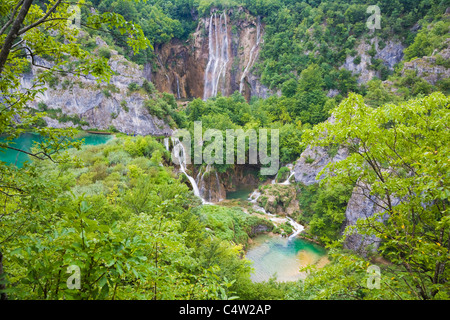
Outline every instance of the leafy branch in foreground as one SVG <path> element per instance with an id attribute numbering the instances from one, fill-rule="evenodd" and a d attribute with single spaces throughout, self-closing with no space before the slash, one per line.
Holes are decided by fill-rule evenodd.
<path id="1" fill-rule="evenodd" d="M 379 253 L 395 265 L 388 274 L 402 282 L 403 287 L 396 289 L 396 295 L 406 299 L 448 299 L 450 295 L 449 277 L 450 273 L 448 266 L 450 259 L 450 157 L 450 109 L 449 105 L 450 99 L 441 93 L 435 93 L 429 96 L 397 105 L 388 104 L 376 109 L 366 106 L 361 96 L 353 94 L 338 107 L 331 111 L 335 120 L 323 123 L 304 133 L 305 142 L 314 146 L 326 146 L 336 142 L 352 151 L 351 155 L 344 160 L 329 165 L 322 171 L 331 185 L 343 183 L 356 185 L 355 191 L 373 202 L 377 209 L 377 213 L 371 217 L 359 219 L 357 225 L 347 228 L 346 237 L 357 233 L 366 238 L 379 239 Z M 382 283 L 387 283 L 388 279 L 384 278 Z"/>

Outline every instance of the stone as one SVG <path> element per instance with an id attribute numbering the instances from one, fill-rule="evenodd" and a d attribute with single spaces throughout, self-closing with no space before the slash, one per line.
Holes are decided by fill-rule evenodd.
<path id="1" fill-rule="evenodd" d="M 148 110 L 144 106 L 144 101 L 149 98 L 138 92 L 129 93 L 128 87 L 130 83 L 142 84 L 145 77 L 142 68 L 112 51 L 112 55 L 108 62 L 111 68 L 116 74 L 112 76 L 109 86 L 104 83 L 98 84 L 95 78 L 91 75 L 84 77 L 76 77 L 69 74 L 63 77 L 56 73 L 58 80 L 56 85 L 48 88 L 43 94 L 37 96 L 29 106 L 36 109 L 39 102 L 43 102 L 51 109 L 61 109 L 63 114 L 77 117 L 86 122 L 82 129 L 96 128 L 102 130 L 108 129 L 112 126 L 121 132 L 133 135 L 171 135 L 172 130 L 165 121 L 149 114 Z M 33 85 L 34 77 L 39 71 L 40 67 L 33 66 L 30 74 L 23 75 L 21 82 L 21 88 L 29 88 Z M 54 119 L 47 117 L 44 119 L 49 127 L 62 128 L 75 125 L 71 122 L 61 123 Z M 47 68 L 52 67 L 52 63 L 36 56 L 36 63 Z M 103 44 L 103 40 L 97 38 L 98 43 Z M 122 105 L 126 104 L 126 110 Z"/>

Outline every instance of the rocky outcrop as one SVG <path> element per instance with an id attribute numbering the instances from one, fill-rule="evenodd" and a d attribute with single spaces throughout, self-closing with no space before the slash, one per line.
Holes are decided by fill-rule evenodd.
<path id="1" fill-rule="evenodd" d="M 360 183 L 354 189 L 348 204 L 345 215 L 346 219 L 343 228 L 356 225 L 357 221 L 361 219 L 366 219 L 374 216 L 375 214 L 384 212 L 383 204 L 383 200 L 375 196 L 370 194 L 371 188 L 366 184 Z M 365 256 L 376 251 L 382 240 L 372 235 L 362 235 L 357 232 L 353 232 L 346 236 L 343 246 L 364 256 Z M 386 213 L 377 218 L 378 221 L 386 221 L 390 216 Z M 392 207 L 398 205 L 400 201 L 398 198 L 391 198 Z"/>
<path id="2" fill-rule="evenodd" d="M 130 92 L 128 87 L 131 83 L 135 83 L 139 86 L 144 82 L 146 70 L 118 55 L 116 51 L 111 50 L 111 57 L 108 62 L 114 73 L 109 84 L 99 83 L 93 76 L 81 77 L 76 77 L 69 74 L 61 76 L 56 73 L 53 82 L 42 95 L 38 95 L 29 107 L 39 109 L 39 105 L 45 104 L 49 111 L 58 110 L 63 115 L 68 116 L 74 120 L 62 122 L 50 117 L 44 117 L 49 127 L 64 127 L 80 125 L 82 129 L 94 128 L 99 129 L 109 129 L 113 127 L 122 133 L 145 135 L 170 135 L 173 131 L 164 121 L 150 114 L 144 106 L 144 101 L 149 97 L 139 92 Z M 40 72 L 40 67 L 33 66 L 31 72 L 22 78 L 22 88 L 28 88 L 32 86 L 36 74 Z M 51 67 L 51 63 L 42 59 L 37 58 L 37 64 Z M 99 45 L 105 45 L 102 41 Z"/>
<path id="3" fill-rule="evenodd" d="M 184 42 L 174 39 L 168 43 L 160 45 L 155 48 L 156 59 L 152 73 L 152 80 L 159 91 L 172 93 L 180 99 L 199 98 L 204 98 L 205 71 L 207 67 L 210 51 L 209 31 L 218 28 L 225 28 L 227 44 L 226 49 L 227 62 L 223 74 L 225 74 L 224 79 L 220 79 L 220 93 L 227 97 L 238 90 L 248 99 L 254 96 L 265 98 L 273 93 L 259 81 L 259 77 L 255 75 L 252 69 L 259 56 L 260 46 L 263 41 L 264 27 L 259 18 L 252 16 L 245 8 L 232 8 L 219 13 L 217 9 L 212 8 L 210 13 L 213 18 L 208 17 L 199 19 L 196 31 L 191 35 L 190 39 Z M 211 45 L 217 45 L 214 38 Z M 220 16 L 222 20 L 219 27 Z"/>
<path id="4" fill-rule="evenodd" d="M 434 86 L 439 81 L 446 78 L 450 78 L 450 69 L 442 65 L 437 65 L 437 58 L 439 54 L 443 59 L 448 60 L 450 59 L 450 38 L 446 41 L 447 43 L 446 48 L 440 52 L 436 53 L 431 56 L 424 56 L 424 57 L 415 59 L 409 62 L 404 62 L 404 67 L 402 71 L 403 76 L 407 71 L 411 70 L 415 72 L 418 77 L 422 78 Z"/>
<path id="5" fill-rule="evenodd" d="M 378 71 L 369 68 L 372 62 L 372 57 L 368 54 L 373 45 L 377 53 L 374 56 L 375 59 L 381 59 L 386 66 L 391 70 L 393 70 L 395 65 L 403 59 L 404 54 L 403 52 L 405 48 L 400 42 L 389 40 L 383 48 L 380 48 L 379 39 L 376 37 L 367 42 L 364 38 L 356 48 L 357 55 L 353 56 L 348 56 L 342 68 L 346 69 L 352 72 L 353 74 L 358 76 L 358 83 L 366 83 L 376 77 L 382 78 Z M 361 62 L 357 63 L 355 61 L 358 56 Z"/>
<path id="6" fill-rule="evenodd" d="M 296 190 L 293 185 L 267 184 L 259 189 L 261 193 L 257 201 L 258 205 L 262 207 L 267 212 L 274 214 L 286 215 L 292 217 L 299 213 L 300 210 L 298 201 L 296 198 Z"/>
<path id="7" fill-rule="evenodd" d="M 297 162 L 294 168 L 294 173 L 295 181 L 301 183 L 305 185 L 311 185 L 320 182 L 323 177 L 318 175 L 329 163 L 336 162 L 340 161 L 344 159 L 348 156 L 348 150 L 345 148 L 338 148 L 336 151 L 331 148 L 317 147 L 307 147 L 307 149 L 302 153 L 300 158 Z"/>
<path id="8" fill-rule="evenodd" d="M 226 199 L 226 193 L 230 191 L 235 191 L 239 188 L 258 185 L 259 181 L 257 177 L 257 168 L 245 165 L 236 165 L 231 169 L 223 173 L 218 173 L 212 166 L 208 165 L 193 169 L 194 171 L 195 180 L 198 186 L 202 198 L 207 202 L 216 203 Z"/>

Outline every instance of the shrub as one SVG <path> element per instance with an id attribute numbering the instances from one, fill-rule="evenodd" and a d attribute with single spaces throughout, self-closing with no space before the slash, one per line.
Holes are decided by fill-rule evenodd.
<path id="1" fill-rule="evenodd" d="M 104 47 L 99 48 L 98 53 L 100 56 L 109 60 L 111 57 L 111 52 L 108 48 L 103 46 Z"/>
<path id="2" fill-rule="evenodd" d="M 139 90 L 139 87 L 137 83 L 133 82 L 132 82 L 128 85 L 128 89 L 131 93 L 132 92 Z"/>

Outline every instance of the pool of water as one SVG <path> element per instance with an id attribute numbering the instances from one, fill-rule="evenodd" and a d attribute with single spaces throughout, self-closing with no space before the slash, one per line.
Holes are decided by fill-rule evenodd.
<path id="1" fill-rule="evenodd" d="M 235 191 L 230 191 L 226 193 L 226 199 L 232 200 L 233 199 L 247 200 L 256 187 L 249 186 L 247 187 L 242 187 Z"/>
<path id="2" fill-rule="evenodd" d="M 324 248 L 305 240 L 297 238 L 292 239 L 284 238 L 277 236 L 262 235 L 255 238 L 249 250 L 247 251 L 246 258 L 253 262 L 254 271 L 251 275 L 251 281 L 258 282 L 266 281 L 275 276 L 278 281 L 295 281 L 306 278 L 306 273 L 299 272 L 299 268 L 312 264 L 316 264 L 320 265 L 326 262 L 326 252 Z"/>
<path id="3" fill-rule="evenodd" d="M 0 149 L 0 160 L 9 164 L 16 164 L 17 167 L 22 167 L 25 161 L 29 160 L 29 156 L 25 153 L 9 149 L 7 150 Z M 9 146 L 29 152 L 33 146 L 34 142 L 40 142 L 42 138 L 40 135 L 31 133 L 24 133 L 19 137 L 11 141 L 14 142 Z M 88 134 L 83 134 L 76 138 L 78 140 L 83 139 L 85 140 L 84 145 L 97 145 L 105 143 L 113 137 L 110 135 Z M 0 141 L 2 142 L 6 141 L 6 138 L 0 136 Z"/>

